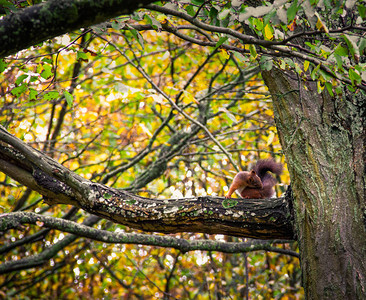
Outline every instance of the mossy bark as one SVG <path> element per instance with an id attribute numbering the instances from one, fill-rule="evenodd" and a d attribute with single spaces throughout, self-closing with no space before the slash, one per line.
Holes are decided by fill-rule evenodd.
<path id="1" fill-rule="evenodd" d="M 6 16 L 0 20 L 0 57 L 4 57 L 57 36 L 103 22 L 111 18 L 130 13 L 139 8 L 154 1 L 155 0 L 100 0 L 96 1 L 92 0 L 50 0 L 39 4 L 28 7 L 16 13 Z"/>
<path id="2" fill-rule="evenodd" d="M 304 289 L 308 299 L 364 299 L 366 292 L 366 241 L 365 218 L 366 189 L 365 162 L 366 153 L 365 110 L 365 96 L 360 93 L 333 98 L 327 93 L 318 94 L 316 83 L 299 81 L 296 75 L 286 73 L 276 68 L 262 74 L 272 95 L 276 122 L 281 142 L 288 164 L 294 196 L 294 203 L 297 232 L 300 250 Z"/>

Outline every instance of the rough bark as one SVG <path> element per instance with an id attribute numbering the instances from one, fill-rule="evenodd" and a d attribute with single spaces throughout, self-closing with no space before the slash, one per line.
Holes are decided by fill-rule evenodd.
<path id="1" fill-rule="evenodd" d="M 262 74 L 273 97 L 276 124 L 288 164 L 294 196 L 294 206 L 303 277 L 303 285 L 308 299 L 364 299 L 366 292 L 366 241 L 365 218 L 366 189 L 365 166 L 366 149 L 365 114 L 365 98 L 361 93 L 348 97 L 332 98 L 327 93 L 317 94 L 316 83 L 298 81 L 296 75 L 274 69 Z"/>
<path id="2" fill-rule="evenodd" d="M 218 197 L 203 197 L 188 199 L 168 199 L 162 200 L 144 198 L 125 191 L 113 188 L 87 180 L 70 171 L 46 155 L 34 149 L 9 133 L 0 125 L 0 139 L 3 143 L 0 147 L 0 170 L 14 179 L 43 195 L 45 200 L 49 204 L 70 204 L 96 215 L 133 228 L 142 230 L 168 233 L 185 232 L 202 232 L 212 234 L 224 234 L 263 239 L 294 239 L 291 221 L 291 214 L 286 198 L 281 198 L 268 200 L 244 200 L 226 199 Z"/>
<path id="3" fill-rule="evenodd" d="M 57 36 L 96 24 L 103 22 L 111 18 L 130 13 L 146 4 L 155 2 L 151 0 L 100 0 L 96 1 L 86 0 L 77 1 L 73 0 L 50 0 L 37 5 L 34 5 L 17 12 L 9 15 L 0 20 L 0 57 L 4 57 Z"/>

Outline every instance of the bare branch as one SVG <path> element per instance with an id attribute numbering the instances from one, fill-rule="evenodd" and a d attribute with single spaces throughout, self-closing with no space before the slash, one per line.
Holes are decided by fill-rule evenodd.
<path id="1" fill-rule="evenodd" d="M 243 253 L 260 250 L 265 250 L 298 257 L 297 253 L 291 250 L 281 249 L 272 246 L 273 241 L 241 242 L 243 243 L 227 242 L 223 242 L 212 240 L 189 240 L 168 236 L 122 233 L 96 229 L 86 225 L 76 223 L 68 220 L 40 215 L 29 212 L 17 212 L 0 215 L 0 230 L 4 231 L 17 228 L 23 224 L 33 224 L 66 232 L 73 233 L 59 243 L 63 243 L 71 238 L 74 240 L 76 236 L 83 237 L 106 243 L 133 244 L 147 245 L 174 248 L 184 252 L 197 250 L 212 251 L 217 251 L 227 253 Z M 14 270 L 23 267 L 29 267 L 42 264 L 54 254 L 56 250 L 52 246 L 39 255 L 38 259 L 32 258 L 26 258 L 16 262 L 7 262 L 0 265 L 0 274 Z M 32 266 L 27 266 L 28 259 L 30 264 L 33 262 Z"/>

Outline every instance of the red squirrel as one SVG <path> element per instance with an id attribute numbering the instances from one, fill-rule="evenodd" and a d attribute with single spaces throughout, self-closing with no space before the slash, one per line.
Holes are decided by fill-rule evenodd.
<path id="1" fill-rule="evenodd" d="M 275 178 L 271 174 L 267 173 L 269 171 L 279 176 L 282 172 L 283 166 L 281 163 L 278 163 L 271 159 L 266 160 L 259 160 L 256 164 L 252 171 L 241 171 L 235 176 L 227 194 L 226 194 L 225 198 L 230 198 L 234 191 L 238 189 L 242 198 L 253 199 L 263 199 L 272 197 L 274 193 L 274 186 L 276 182 Z"/>

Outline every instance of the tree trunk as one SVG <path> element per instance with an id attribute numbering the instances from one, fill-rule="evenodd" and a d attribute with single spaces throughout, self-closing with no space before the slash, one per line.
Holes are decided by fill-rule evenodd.
<path id="1" fill-rule="evenodd" d="M 276 68 L 262 74 L 273 97 L 275 118 L 281 142 L 288 164 L 293 192 L 297 234 L 299 243 L 304 288 L 307 299 L 365 299 L 366 291 L 366 273 L 365 184 L 366 133 L 365 128 L 365 96 L 360 93 L 350 96 L 332 97 L 327 93 L 318 94 L 316 82 L 301 82 L 294 74 L 288 74 Z"/>

